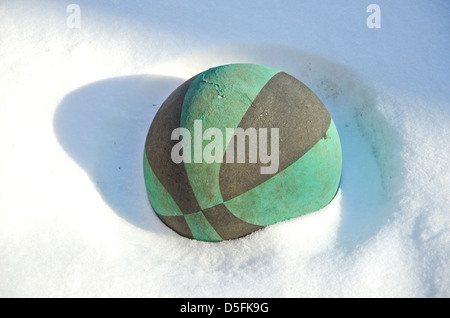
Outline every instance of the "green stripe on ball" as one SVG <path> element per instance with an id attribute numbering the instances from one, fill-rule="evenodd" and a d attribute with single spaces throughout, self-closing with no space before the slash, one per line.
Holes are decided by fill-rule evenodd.
<path id="1" fill-rule="evenodd" d="M 191 132 L 191 136 L 195 139 L 194 130 L 194 120 L 202 120 L 202 132 L 209 128 L 220 128 L 225 136 L 225 128 L 234 128 L 238 126 L 240 121 L 251 105 L 254 99 L 267 82 L 279 71 L 274 69 L 258 65 L 248 64 L 233 64 L 210 69 L 198 75 L 191 84 L 187 92 L 182 106 L 180 126 L 186 128 Z M 214 206 L 223 202 L 219 184 L 220 163 L 185 163 L 186 170 L 193 190 L 201 208 L 205 209 Z M 191 156 L 195 156 L 194 142 L 191 142 Z M 229 140 L 225 140 L 222 150 L 224 154 Z"/>
<path id="2" fill-rule="evenodd" d="M 286 169 L 280 172 L 262 184 L 224 203 L 224 204 L 237 218 L 256 225 L 265 226 L 296 217 L 321 209 L 327 205 L 334 197 L 339 184 L 341 172 L 341 148 L 338 133 L 333 121 L 327 132 L 327 139 L 321 139 L 312 149 Z M 330 161 L 329 158 L 337 158 L 336 161 Z"/>

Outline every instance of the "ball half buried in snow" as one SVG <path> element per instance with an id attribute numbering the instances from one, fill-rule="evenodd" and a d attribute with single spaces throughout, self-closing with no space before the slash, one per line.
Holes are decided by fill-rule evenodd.
<path id="1" fill-rule="evenodd" d="M 334 123 L 328 111 L 316 95 L 300 81 L 285 73 L 272 68 L 251 64 L 230 64 L 209 69 L 191 78 L 181 85 L 165 100 L 152 121 L 145 144 L 144 159 L 144 174 L 148 197 L 155 212 L 164 223 L 182 236 L 204 241 L 219 241 L 241 237 L 269 225 L 318 210 L 326 206 L 334 197 L 339 187 L 342 163 L 340 139 Z"/>

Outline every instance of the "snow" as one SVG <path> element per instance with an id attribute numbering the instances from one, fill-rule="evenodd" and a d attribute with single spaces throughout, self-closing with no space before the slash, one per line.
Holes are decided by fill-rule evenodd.
<path id="1" fill-rule="evenodd" d="M 375 1 L 381 8 L 381 29 L 368 29 L 366 23 L 368 1 L 274 1 L 213 3 L 206 1 L 76 1 L 80 8 L 80 28 L 68 28 L 66 7 L 71 1 L 2 1 L 0 2 L 0 184 L 0 297 L 450 297 L 450 220 L 448 209 L 450 174 L 450 124 L 449 58 L 450 6 L 446 1 Z M 268 227 L 241 239 L 217 243 L 198 242 L 180 237 L 160 222 L 147 201 L 142 172 L 142 153 L 147 130 L 159 106 L 172 91 L 186 79 L 215 65 L 246 62 L 262 64 L 280 69 L 302 80 L 321 98 L 336 122 L 343 148 L 343 177 L 340 191 L 331 204 L 320 211 Z"/>

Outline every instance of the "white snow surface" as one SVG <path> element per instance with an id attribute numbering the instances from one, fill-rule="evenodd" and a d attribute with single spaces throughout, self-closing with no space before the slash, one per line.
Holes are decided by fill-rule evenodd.
<path id="1" fill-rule="evenodd" d="M 366 7 L 372 2 L 340 0 L 266 1 L 87 1 L 14 1 L 0 1 L 0 297 L 450 297 L 450 142 L 450 6 L 448 1 L 376 1 L 381 10 L 381 29 L 368 29 Z M 232 63 L 258 63 L 290 73 L 309 86 L 325 104 L 337 125 L 343 149 L 343 174 L 340 192 L 324 210 L 270 226 L 241 239 L 215 243 L 201 242 L 180 237 L 159 221 L 146 197 L 142 168 L 143 145 L 152 119 L 164 99 L 186 79 L 210 67 Z M 73 2 L 80 7 L 80 28 L 68 28 L 66 7 Z"/>

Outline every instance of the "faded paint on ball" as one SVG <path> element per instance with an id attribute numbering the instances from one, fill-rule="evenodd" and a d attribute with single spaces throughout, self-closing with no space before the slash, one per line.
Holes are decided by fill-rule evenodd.
<path id="1" fill-rule="evenodd" d="M 220 241 L 241 237 L 269 225 L 321 209 L 331 202 L 338 190 L 341 176 L 342 158 L 340 139 L 335 125 L 328 111 L 316 95 L 304 84 L 290 75 L 275 69 L 255 64 L 232 64 L 212 68 L 193 77 L 178 87 L 164 102 L 153 119 L 145 142 L 144 161 L 144 176 L 148 197 L 155 212 L 164 223 L 182 236 L 204 241 Z M 277 172 L 273 174 L 261 174 L 261 167 L 268 163 L 258 159 L 252 163 L 249 159 L 249 152 L 245 153 L 245 163 L 229 162 L 225 160 L 228 151 L 237 151 L 237 145 L 228 148 L 231 139 L 226 134 L 226 128 L 279 128 L 278 148 L 279 164 Z M 195 131 L 195 123 L 201 120 L 203 132 L 210 128 L 218 128 L 225 138 L 220 150 L 224 159 L 220 162 L 205 163 L 186 162 L 176 163 L 171 159 L 171 150 L 180 141 L 170 138 L 175 128 L 184 127 L 193 135 Z M 196 151 L 194 142 L 189 145 L 191 153 Z M 270 135 L 267 141 L 271 144 Z"/>

